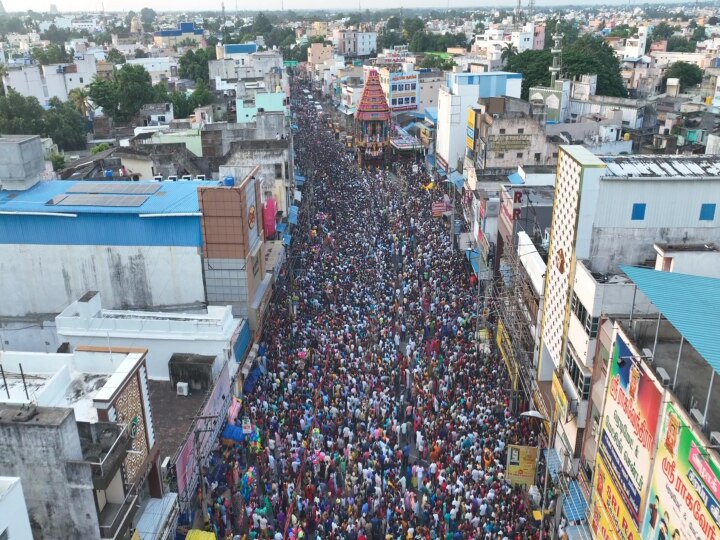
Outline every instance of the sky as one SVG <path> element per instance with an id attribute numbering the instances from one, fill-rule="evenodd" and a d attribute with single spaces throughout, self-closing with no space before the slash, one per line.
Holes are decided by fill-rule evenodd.
<path id="1" fill-rule="evenodd" d="M 149 7 L 159 11 L 198 10 L 220 10 L 222 0 L 104 0 L 105 11 L 138 11 L 144 7 Z M 236 5 L 241 10 L 253 10 L 259 8 L 269 10 L 281 10 L 281 1 L 286 9 L 332 9 L 342 10 L 357 9 L 358 5 L 357 0 L 265 0 L 261 2 L 249 2 L 241 0 L 225 0 L 226 11 L 230 12 L 234 10 Z M 475 5 L 479 7 L 496 6 L 516 6 L 515 0 L 495 0 L 489 2 L 466 0 L 359 0 L 362 9 L 417 7 L 426 8 L 469 7 Z M 2 0 L 7 12 L 33 10 L 41 12 L 49 10 L 50 3 L 54 3 L 60 12 L 67 11 L 100 10 L 102 0 Z M 598 5 L 597 0 L 536 0 L 535 5 L 558 5 L 563 4 L 586 5 Z M 627 4 L 628 0 L 604 0 L 604 4 Z M 629 0 L 631 3 L 640 4 L 639 0 Z M 527 5 L 527 0 L 522 0 L 522 5 Z"/>

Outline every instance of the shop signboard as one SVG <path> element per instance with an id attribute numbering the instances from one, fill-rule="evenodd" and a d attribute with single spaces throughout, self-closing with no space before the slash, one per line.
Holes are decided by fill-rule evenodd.
<path id="1" fill-rule="evenodd" d="M 508 370 L 512 384 L 512 389 L 516 391 L 518 382 L 517 377 L 517 371 L 515 370 L 513 348 L 508 334 L 502 320 L 498 320 L 497 327 L 496 343 Z"/>
<path id="2" fill-rule="evenodd" d="M 557 414 L 557 417 L 564 422 L 567 421 L 568 407 L 568 402 L 567 397 L 564 391 L 562 383 L 556 372 L 553 372 L 552 380 L 551 393 L 555 401 Z"/>
<path id="3" fill-rule="evenodd" d="M 665 538 L 669 540 L 676 538 L 700 538 L 708 540 L 718 540 L 720 536 L 720 464 L 714 454 L 693 430 L 693 423 L 687 414 L 673 401 L 669 401 L 664 408 L 653 472 L 642 525 L 643 538 Z"/>
<path id="4" fill-rule="evenodd" d="M 537 447 L 532 446 L 508 445 L 507 453 L 506 479 L 513 484 L 528 485 L 533 485 L 535 482 L 537 459 L 538 460 Z"/>
<path id="5" fill-rule="evenodd" d="M 613 514 L 618 517 L 629 516 L 631 523 L 623 526 L 623 530 L 632 531 L 633 527 L 639 530 L 650 478 L 650 472 L 661 409 L 662 389 L 643 363 L 631 351 L 621 332 L 616 338 L 608 374 L 608 381 L 598 453 L 606 465 L 610 482 L 619 495 L 614 504 Z"/>
<path id="6" fill-rule="evenodd" d="M 590 514 L 590 523 L 593 537 L 598 540 L 613 540 L 617 539 L 628 540 L 635 540 L 639 538 L 638 529 L 624 504 L 622 504 L 620 495 L 614 484 L 607 465 L 602 458 L 598 456 L 593 481 L 592 500 Z"/>

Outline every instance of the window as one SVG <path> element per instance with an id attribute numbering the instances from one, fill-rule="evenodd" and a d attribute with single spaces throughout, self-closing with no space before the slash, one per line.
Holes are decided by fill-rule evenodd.
<path id="1" fill-rule="evenodd" d="M 576 442 L 574 450 L 574 458 L 578 459 L 581 457 L 585 428 L 578 428 L 576 436 Z"/>
<path id="2" fill-rule="evenodd" d="M 499 131 L 500 134 L 505 134 L 506 130 L 504 128 L 500 128 Z"/>
<path id="3" fill-rule="evenodd" d="M 552 155 L 553 158 L 557 158 L 558 156 L 558 152 L 553 152 Z"/>
<path id="4" fill-rule="evenodd" d="M 522 152 L 518 152 L 516 155 L 517 158 L 519 159 L 523 158 L 523 154 Z"/>
<path id="5" fill-rule="evenodd" d="M 571 345 L 568 343 L 565 354 L 565 369 L 572 381 L 577 391 L 580 400 L 587 400 L 589 396 L 591 383 L 591 375 L 585 373 L 575 360 L 574 356 L 571 352 Z"/>
<path id="6" fill-rule="evenodd" d="M 397 86 L 398 85 L 394 84 L 391 86 L 391 90 L 394 92 L 398 91 L 397 90 Z"/>
<path id="7" fill-rule="evenodd" d="M 276 163 L 274 166 L 275 174 L 275 178 L 282 178 L 282 164 L 280 164 Z"/>
<path id="8" fill-rule="evenodd" d="M 416 83 L 412 83 L 411 86 L 411 90 L 416 90 Z"/>
<path id="9" fill-rule="evenodd" d="M 518 134 L 524 134 L 524 128 L 518 128 Z"/>
<path id="10" fill-rule="evenodd" d="M 571 307 L 572 311 L 576 316 L 590 338 L 594 338 L 597 337 L 599 322 L 599 317 L 591 317 L 588 311 L 579 299 L 573 290 L 571 302 Z"/>
<path id="11" fill-rule="evenodd" d="M 504 157 L 504 153 L 500 152 L 501 153 L 497 153 L 496 155 L 498 159 L 503 159 Z"/>
<path id="12" fill-rule="evenodd" d="M 538 162 L 541 160 L 541 153 L 535 153 L 534 156 L 535 161 Z"/>
<path id="13" fill-rule="evenodd" d="M 393 105 L 397 105 L 397 99 L 395 98 L 393 98 L 391 104 Z"/>
<path id="14" fill-rule="evenodd" d="M 410 99 L 412 104 L 416 103 L 416 99 L 415 97 L 411 97 Z"/>
<path id="15" fill-rule="evenodd" d="M 83 77 L 80 77 L 79 80 L 80 83 L 83 83 L 84 82 Z"/>
<path id="16" fill-rule="evenodd" d="M 632 211 L 631 220 L 636 221 L 640 221 L 644 220 L 645 216 L 646 204 L 644 203 L 634 203 L 632 207 Z"/>
<path id="17" fill-rule="evenodd" d="M 700 221 L 713 221 L 715 216 L 716 204 L 713 203 L 701 204 L 700 217 L 699 217 Z"/>

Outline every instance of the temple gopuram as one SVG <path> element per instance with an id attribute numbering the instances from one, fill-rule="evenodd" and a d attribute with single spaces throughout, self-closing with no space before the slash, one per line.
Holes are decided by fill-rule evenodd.
<path id="1" fill-rule="evenodd" d="M 360 167 L 372 165 L 384 165 L 389 141 L 391 112 L 380 83 L 379 77 L 376 70 L 370 70 L 361 97 L 355 113 L 354 138 L 358 161 Z"/>

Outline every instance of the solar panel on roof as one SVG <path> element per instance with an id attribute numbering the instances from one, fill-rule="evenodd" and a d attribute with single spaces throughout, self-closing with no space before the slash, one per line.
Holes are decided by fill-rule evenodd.
<path id="1" fill-rule="evenodd" d="M 123 207 L 138 207 L 145 203 L 150 195 L 130 195 L 108 194 L 99 194 L 93 193 L 91 194 L 72 194 L 68 195 L 55 204 L 59 206 L 90 206 Z"/>
<path id="2" fill-rule="evenodd" d="M 93 182 L 78 182 L 66 191 L 69 193 L 104 194 L 153 194 L 160 189 L 160 184 L 141 184 L 118 181 L 105 183 Z"/>

